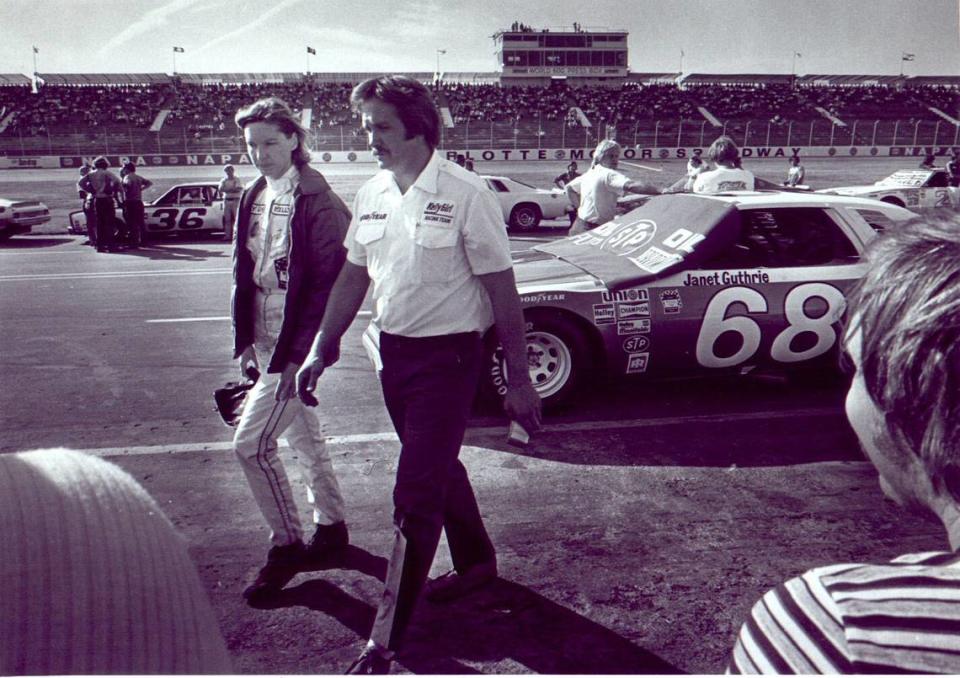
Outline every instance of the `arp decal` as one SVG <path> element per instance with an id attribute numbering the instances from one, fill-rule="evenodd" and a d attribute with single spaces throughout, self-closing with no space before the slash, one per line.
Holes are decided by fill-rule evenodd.
<path id="1" fill-rule="evenodd" d="M 621 302 L 616 304 L 617 314 L 617 318 L 622 320 L 633 318 L 646 317 L 650 316 L 649 301 L 647 301 L 632 303 L 625 303 Z"/>
<path id="2" fill-rule="evenodd" d="M 665 314 L 679 314 L 683 307 L 682 298 L 678 289 L 665 289 L 660 291 L 659 296 L 662 307 Z"/>
<path id="3" fill-rule="evenodd" d="M 626 374 L 641 373 L 646 372 L 649 359 L 649 353 L 643 352 L 645 353 L 636 353 L 628 355 L 626 370 Z"/>
<path id="4" fill-rule="evenodd" d="M 641 334 L 631 336 L 624 340 L 622 345 L 624 352 L 628 354 L 647 351 L 650 345 L 650 340 L 648 336 Z"/>
<path id="5" fill-rule="evenodd" d="M 597 304 L 593 306 L 594 323 L 598 325 L 603 324 L 613 324 L 616 320 L 616 314 L 614 304 Z"/>
<path id="6" fill-rule="evenodd" d="M 650 247 L 645 252 L 638 256 L 630 259 L 636 266 L 652 274 L 657 274 L 674 264 L 682 260 L 681 255 L 667 252 L 657 247 Z"/>
<path id="7" fill-rule="evenodd" d="M 601 293 L 601 299 L 605 302 L 627 302 L 644 301 L 648 300 L 648 292 L 646 288 L 630 288 L 632 289 L 621 290 L 614 292 L 605 291 Z"/>
<path id="8" fill-rule="evenodd" d="M 651 328 L 651 324 L 649 319 L 631 319 L 631 320 L 617 321 L 617 335 L 629 335 L 645 333 L 649 333 Z"/>

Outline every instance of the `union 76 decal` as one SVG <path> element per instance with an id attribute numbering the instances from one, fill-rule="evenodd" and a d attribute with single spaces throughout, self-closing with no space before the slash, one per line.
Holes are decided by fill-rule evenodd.
<path id="1" fill-rule="evenodd" d="M 711 299 L 706 309 L 696 344 L 696 357 L 699 364 L 709 368 L 722 368 L 736 366 L 752 358 L 759 348 L 762 336 L 760 325 L 750 316 L 769 312 L 767 299 L 755 289 L 746 287 L 730 287 L 720 291 Z M 833 325 L 841 316 L 845 307 L 844 295 L 832 285 L 817 282 L 802 284 L 790 290 L 783 303 L 787 326 L 778 332 L 771 345 L 770 354 L 773 360 L 784 363 L 793 363 L 811 359 L 829 351 L 838 339 Z M 740 334 L 741 346 L 733 355 L 721 356 L 714 351 L 717 338 L 728 332 Z M 807 314 L 806 303 L 817 298 L 826 304 L 826 311 L 814 318 Z M 812 334 L 813 344 L 802 350 L 793 350 L 793 342 L 799 335 Z M 744 307 L 749 315 L 727 315 L 733 305 Z"/>

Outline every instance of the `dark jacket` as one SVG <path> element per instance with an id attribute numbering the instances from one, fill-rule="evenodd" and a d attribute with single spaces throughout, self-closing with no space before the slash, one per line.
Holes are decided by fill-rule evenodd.
<path id="1" fill-rule="evenodd" d="M 350 211 L 329 186 L 322 174 L 308 166 L 299 167 L 300 179 L 295 191 L 291 227 L 288 278 L 281 329 L 277 344 L 266 371 L 272 373 L 281 372 L 289 362 L 300 364 L 305 360 L 323 316 L 332 286 L 346 258 L 346 250 L 343 243 L 351 218 Z M 257 196 L 266 187 L 266 179 L 261 177 L 243 191 L 238 216 L 234 257 L 234 280 L 232 296 L 232 313 L 234 332 L 234 357 L 238 358 L 244 350 L 253 344 L 256 286 L 253 280 L 254 261 L 247 247 L 251 208 Z"/>

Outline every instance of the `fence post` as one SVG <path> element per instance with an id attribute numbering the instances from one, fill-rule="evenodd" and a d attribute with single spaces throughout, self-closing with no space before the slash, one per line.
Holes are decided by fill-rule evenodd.
<path id="1" fill-rule="evenodd" d="M 103 135 L 104 137 L 104 141 L 105 155 L 109 155 L 110 153 L 109 142 L 109 136 L 107 132 L 105 131 Z"/>
<path id="2" fill-rule="evenodd" d="M 767 127 L 766 141 L 765 146 L 769 147 L 770 145 L 770 135 L 771 131 L 770 128 L 771 124 L 768 120 Z"/>
<path id="3" fill-rule="evenodd" d="M 706 121 L 705 120 L 701 122 L 699 141 L 699 146 L 702 147 L 704 146 L 704 142 L 705 130 Z"/>
<path id="4" fill-rule="evenodd" d="M 875 120 L 872 131 L 871 146 L 876 146 L 876 141 L 877 129 L 879 122 L 879 120 Z"/>
<path id="5" fill-rule="evenodd" d="M 937 120 L 935 125 L 933 141 L 933 145 L 939 145 L 939 133 L 941 124 L 941 120 Z"/>
<path id="6" fill-rule="evenodd" d="M 654 140 L 653 147 L 658 149 L 659 145 L 659 131 L 660 121 L 656 119 L 655 123 L 654 134 Z"/>
<path id="7" fill-rule="evenodd" d="M 899 129 L 899 120 L 896 120 L 895 123 L 893 135 L 893 140 L 892 145 L 896 146 L 897 144 Z"/>
<path id="8" fill-rule="evenodd" d="M 681 147 L 683 119 L 681 118 L 679 122 L 677 136 L 677 140 L 676 144 L 677 148 Z"/>
<path id="9" fill-rule="evenodd" d="M 791 146 L 792 130 L 793 125 L 793 121 L 792 120 L 788 121 L 787 145 L 787 147 Z"/>
<path id="10" fill-rule="evenodd" d="M 748 146 L 749 133 L 750 129 L 751 120 L 747 120 L 744 131 L 744 136 L 742 146 Z"/>
<path id="11" fill-rule="evenodd" d="M 955 125 L 955 134 L 954 138 L 953 145 L 956 146 L 958 145 L 958 141 L 960 141 L 960 125 Z"/>
<path id="12" fill-rule="evenodd" d="M 917 145 L 917 141 L 920 121 L 916 120 L 914 128 L 913 141 L 912 145 L 915 146 Z"/>
<path id="13" fill-rule="evenodd" d="M 816 121 L 810 121 L 808 147 L 813 147 L 813 134 Z"/>

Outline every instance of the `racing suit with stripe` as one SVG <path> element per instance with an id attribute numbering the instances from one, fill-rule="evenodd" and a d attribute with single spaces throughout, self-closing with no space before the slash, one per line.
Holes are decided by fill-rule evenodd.
<path id="1" fill-rule="evenodd" d="M 270 529 L 272 545 L 287 545 L 303 538 L 303 530 L 288 478 L 277 452 L 277 438 L 284 433 L 300 461 L 315 524 L 333 524 L 344 520 L 343 500 L 325 444 L 317 408 L 308 408 L 296 398 L 277 401 L 274 394 L 282 372 L 289 363 L 302 364 L 323 316 L 329 294 L 345 258 L 343 242 L 351 214 L 320 173 L 306 166 L 292 169 L 280 179 L 270 182 L 262 176 L 243 192 L 237 223 L 232 309 L 236 358 L 253 345 L 261 372 L 259 382 L 250 390 L 234 439 L 234 447 L 254 497 Z"/>

